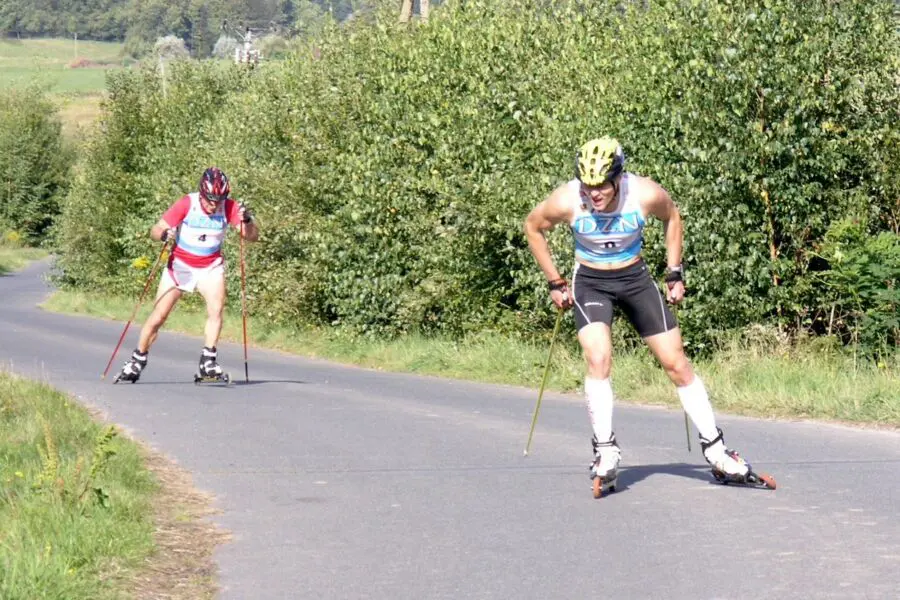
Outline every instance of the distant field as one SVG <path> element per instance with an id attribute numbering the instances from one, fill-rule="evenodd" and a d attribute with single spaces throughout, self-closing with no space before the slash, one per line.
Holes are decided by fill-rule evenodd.
<path id="1" fill-rule="evenodd" d="M 45 87 L 58 99 L 65 136 L 70 139 L 79 138 L 83 130 L 91 127 L 99 114 L 99 107 L 106 85 L 107 70 L 123 68 L 122 43 L 75 41 L 71 39 L 34 39 L 16 40 L 2 39 L 0 43 L 0 87 L 21 86 L 36 83 Z M 76 64 L 87 65 L 73 69 Z"/>
<path id="2" fill-rule="evenodd" d="M 44 39 L 10 40 L 0 40 L 0 85 L 24 85 L 35 81 L 48 86 L 51 92 L 65 94 L 98 94 L 105 88 L 105 73 L 107 69 L 123 67 L 123 61 L 121 56 L 122 44 L 118 43 L 78 41 L 61 39 Z M 78 68 L 70 68 L 79 60 L 88 62 L 89 66 Z"/>

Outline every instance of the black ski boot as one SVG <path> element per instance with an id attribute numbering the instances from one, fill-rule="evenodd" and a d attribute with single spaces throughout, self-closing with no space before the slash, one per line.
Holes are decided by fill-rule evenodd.
<path id="1" fill-rule="evenodd" d="M 120 381 L 127 381 L 133 383 L 138 381 L 143 370 L 147 366 L 148 360 L 148 355 L 146 352 L 142 353 L 135 348 L 131 357 L 123 366 L 120 372 L 112 382 L 117 383 Z"/>
<path id="2" fill-rule="evenodd" d="M 228 373 L 224 373 L 222 368 L 217 362 L 217 351 L 216 347 L 204 347 L 202 351 L 199 363 L 199 371 L 194 378 L 194 383 L 215 382 L 219 382 L 230 383 L 230 377 Z"/>

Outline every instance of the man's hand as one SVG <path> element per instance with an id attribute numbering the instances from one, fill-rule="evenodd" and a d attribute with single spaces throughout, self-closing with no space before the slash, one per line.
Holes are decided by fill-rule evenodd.
<path id="1" fill-rule="evenodd" d="M 254 221 L 254 216 L 252 212 L 248 206 L 242 201 L 239 206 L 239 216 L 242 223 L 248 224 Z"/>
<path id="2" fill-rule="evenodd" d="M 571 308 L 574 304 L 574 300 L 569 290 L 568 285 L 565 279 L 560 278 L 549 282 L 551 298 L 556 307 L 560 309 L 566 309 Z"/>
<path id="3" fill-rule="evenodd" d="M 685 288 L 683 275 L 683 271 L 681 267 L 669 268 L 665 277 L 665 281 L 667 289 L 666 295 L 668 303 L 675 304 L 680 303 L 684 298 L 685 292 Z"/>
<path id="4" fill-rule="evenodd" d="M 164 243 L 173 242 L 173 244 L 176 239 L 177 233 L 174 228 L 170 228 L 163 231 L 160 237 L 160 241 Z"/>
<path id="5" fill-rule="evenodd" d="M 667 286 L 667 301 L 673 304 L 678 304 L 683 300 L 685 293 L 685 287 L 683 282 L 677 282 L 673 284 L 668 282 Z"/>

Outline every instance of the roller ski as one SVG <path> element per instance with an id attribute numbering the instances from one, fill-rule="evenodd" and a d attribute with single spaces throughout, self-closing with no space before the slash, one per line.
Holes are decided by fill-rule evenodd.
<path id="1" fill-rule="evenodd" d="M 147 353 L 142 353 L 135 349 L 132 356 L 123 366 L 121 370 L 116 376 L 113 381 L 114 385 L 122 381 L 133 383 L 138 381 L 143 370 L 146 366 L 148 361 Z"/>
<path id="2" fill-rule="evenodd" d="M 613 433 L 607 442 L 599 442 L 595 435 L 592 439 L 592 445 L 594 458 L 590 466 L 590 476 L 592 481 L 593 498 L 598 499 L 607 493 L 615 492 L 618 472 L 618 467 L 621 457 L 621 452 L 616 442 L 615 436 Z"/>
<path id="3" fill-rule="evenodd" d="M 230 375 L 222 370 L 221 366 L 217 362 L 217 352 L 216 348 L 204 347 L 200 357 L 199 370 L 194 376 L 194 383 L 197 385 L 205 383 L 223 383 L 230 386 L 231 380 Z"/>
<path id="4" fill-rule="evenodd" d="M 724 443 L 722 430 L 718 428 L 718 435 L 712 440 L 707 440 L 700 436 L 701 446 L 703 454 L 710 466 L 713 477 L 720 483 L 776 490 L 776 482 L 772 476 L 764 473 L 757 473 L 752 468 L 737 452 L 726 447 Z"/>

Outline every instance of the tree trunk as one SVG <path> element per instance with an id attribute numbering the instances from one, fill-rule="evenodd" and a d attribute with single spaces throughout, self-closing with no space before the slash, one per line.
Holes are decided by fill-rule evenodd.
<path id="1" fill-rule="evenodd" d="M 413 5 L 413 0 L 402 0 L 400 11 L 399 20 L 400 23 L 403 24 L 409 23 L 412 17 Z"/>

